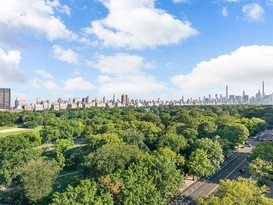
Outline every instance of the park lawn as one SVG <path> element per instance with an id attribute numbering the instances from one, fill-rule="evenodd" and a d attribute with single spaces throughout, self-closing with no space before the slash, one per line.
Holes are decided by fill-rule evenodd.
<path id="1" fill-rule="evenodd" d="M 40 132 L 38 131 L 42 130 L 43 126 L 38 126 L 38 127 L 31 129 L 24 130 L 20 130 L 12 132 L 0 133 L 0 137 L 4 137 L 6 136 L 19 134 L 23 132 Z M 2 129 L 0 130 L 5 130 L 17 128 L 17 126 L 13 127 L 6 127 L 6 129 Z"/>
<path id="2" fill-rule="evenodd" d="M 37 132 L 38 132 L 42 130 L 43 126 L 38 126 L 33 129 L 31 130 Z"/>
<path id="3" fill-rule="evenodd" d="M 25 130 L 23 131 L 18 131 L 6 133 L 0 133 L 0 137 L 5 137 L 11 135 L 15 135 L 19 134 L 23 132 L 28 132 L 32 130 L 27 131 L 29 130 Z"/>
<path id="4" fill-rule="evenodd" d="M 55 154 L 54 150 L 50 150 L 52 151 L 43 152 L 41 156 L 41 159 L 44 160 L 52 160 L 56 158 L 56 154 Z"/>
<path id="5" fill-rule="evenodd" d="M 74 175 L 71 175 L 64 177 L 57 178 L 53 186 L 53 188 L 54 192 L 59 191 L 57 192 L 62 192 L 66 189 L 69 184 L 73 186 L 77 185 L 78 183 L 79 185 L 80 179 L 80 173 L 78 173 Z M 58 189 L 58 185 L 61 185 L 60 189 L 59 187 Z"/>
<path id="6" fill-rule="evenodd" d="M 14 125 L 10 126 L 0 126 L 0 130 L 5 130 L 14 128 L 18 128 L 18 126 L 17 125 Z"/>

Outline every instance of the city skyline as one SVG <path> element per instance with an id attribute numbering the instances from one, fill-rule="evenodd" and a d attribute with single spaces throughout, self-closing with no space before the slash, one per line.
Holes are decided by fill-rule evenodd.
<path id="1" fill-rule="evenodd" d="M 33 102 L 37 96 L 46 96 L 50 99 L 65 98 L 72 96 L 94 96 L 101 98 L 115 94 L 119 96 L 126 93 L 135 99 L 179 99 L 182 95 L 186 98 L 198 98 L 204 94 L 211 95 L 223 93 L 223 88 L 229 84 L 229 92 L 240 96 L 243 90 L 252 96 L 257 92 L 256 85 L 263 81 L 267 83 L 266 92 L 270 94 L 273 90 L 273 4 L 271 0 L 213 0 L 209 1 L 193 0 L 145 0 L 141 1 L 135 0 L 128 1 L 118 0 L 75 1 L 53 0 L 11 0 L 7 2 L 0 2 L 1 9 L 0 30 L 0 87 L 10 87 L 13 92 L 13 103 L 16 96 L 24 97 Z"/>
<path id="2" fill-rule="evenodd" d="M 258 89 L 257 93 L 253 96 L 249 95 L 243 90 L 241 95 L 236 95 L 232 93 L 229 93 L 229 87 L 227 84 L 225 87 L 225 94 L 218 93 L 205 95 L 203 97 L 193 98 L 186 98 L 185 99 L 183 95 L 180 99 L 171 99 L 163 100 L 159 98 L 150 100 L 145 99 L 129 98 L 129 94 L 122 94 L 119 99 L 114 93 L 111 99 L 103 95 L 102 99 L 92 96 L 80 97 L 70 97 L 67 99 L 63 99 L 59 97 L 56 101 L 56 99 L 49 99 L 45 97 L 37 97 L 35 102 L 30 102 L 25 98 L 20 96 L 15 98 L 14 106 L 10 103 L 12 94 L 10 88 L 0 88 L 0 92 L 7 90 L 9 91 L 8 99 L 9 103 L 11 109 L 17 109 L 40 111 L 46 109 L 60 110 L 61 109 L 87 108 L 94 107 L 122 107 L 131 106 L 135 107 L 164 106 L 174 105 L 175 106 L 200 105 L 220 105 L 229 104 L 233 105 L 252 104 L 264 104 L 273 105 L 273 93 L 265 93 L 265 83 L 266 82 L 262 81 L 261 89 Z M 1 98 L 1 92 L 0 95 Z"/>

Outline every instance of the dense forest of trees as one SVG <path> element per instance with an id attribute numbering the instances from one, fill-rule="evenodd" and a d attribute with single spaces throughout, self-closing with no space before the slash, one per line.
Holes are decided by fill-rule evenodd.
<path id="1" fill-rule="evenodd" d="M 141 108 L 115 108 L 111 109 L 99 108 L 35 112 L 9 113 L 0 112 L 0 126 L 5 126 L 17 125 L 28 128 L 41 127 L 41 132 L 28 132 L 4 137 L 0 137 L 0 187 L 10 188 L 5 197 L 0 197 L 0 203 L 17 204 L 44 204 L 49 203 L 53 205 L 62 204 L 135 204 L 168 204 L 179 192 L 184 183 L 184 176 L 189 174 L 199 178 L 211 175 L 219 169 L 226 156 L 239 146 L 243 144 L 248 137 L 273 126 L 273 106 L 200 106 L 198 107 L 163 107 Z M 272 177 L 272 173 L 268 176 L 264 176 L 263 169 L 272 168 L 272 155 L 261 155 L 268 148 L 261 145 L 252 155 L 253 160 L 249 169 L 263 177 Z M 78 173 L 78 181 L 72 185 L 64 186 L 62 191 L 57 191 L 53 186 L 59 174 L 70 170 Z M 265 168 L 256 167 L 261 164 L 258 160 L 263 160 Z M 222 186 L 227 186 L 229 182 L 225 182 Z M 203 200 L 202 204 L 206 204 Z"/>

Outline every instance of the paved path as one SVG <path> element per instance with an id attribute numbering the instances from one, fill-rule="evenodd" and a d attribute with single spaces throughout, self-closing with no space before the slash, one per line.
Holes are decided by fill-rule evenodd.
<path id="1" fill-rule="evenodd" d="M 69 176 L 78 174 L 80 171 L 75 171 L 73 172 L 72 172 L 64 174 L 58 175 L 57 178 L 59 178 Z"/>

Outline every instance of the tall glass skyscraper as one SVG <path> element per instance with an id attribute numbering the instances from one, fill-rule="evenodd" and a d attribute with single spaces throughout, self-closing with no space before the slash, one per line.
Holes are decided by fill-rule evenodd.
<path id="1" fill-rule="evenodd" d="M 0 109 L 10 109 L 11 107 L 11 89 L 9 88 L 0 88 Z"/>

